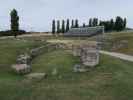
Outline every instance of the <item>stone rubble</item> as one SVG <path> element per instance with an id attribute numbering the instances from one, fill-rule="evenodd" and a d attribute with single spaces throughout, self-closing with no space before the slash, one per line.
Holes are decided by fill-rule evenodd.
<path id="1" fill-rule="evenodd" d="M 12 69 L 15 73 L 20 74 L 26 74 L 31 72 L 31 66 L 26 64 L 15 64 L 11 66 Z"/>
<path id="2" fill-rule="evenodd" d="M 47 74 L 45 73 L 32 73 L 24 76 L 28 79 L 30 79 L 41 80 L 45 78 L 46 78 Z"/>
<path id="3" fill-rule="evenodd" d="M 82 64 L 85 66 L 92 67 L 94 67 L 99 64 L 99 50 L 97 44 L 83 44 L 81 45 L 77 45 L 73 46 L 73 55 L 75 56 L 79 56 Z"/>

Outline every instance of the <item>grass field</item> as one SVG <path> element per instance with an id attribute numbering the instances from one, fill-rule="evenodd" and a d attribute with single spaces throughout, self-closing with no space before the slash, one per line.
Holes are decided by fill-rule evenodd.
<path id="1" fill-rule="evenodd" d="M 105 40 L 104 43 L 105 44 L 103 49 L 109 51 L 111 51 L 123 53 L 131 55 L 133 55 L 133 33 L 109 33 L 105 35 L 104 40 Z M 119 48 L 119 47 L 122 43 L 122 41 L 126 41 L 127 42 L 126 45 L 128 45 L 124 47 L 124 46 Z M 116 46 L 116 49 L 113 50 L 113 47 Z"/>
<path id="2" fill-rule="evenodd" d="M 104 42 L 103 47 L 102 49 L 104 50 L 116 52 L 123 53 L 131 55 L 133 55 L 133 33 L 131 32 L 114 32 L 112 33 L 106 33 L 104 34 L 104 38 L 102 39 Z M 65 43 L 63 42 L 67 43 L 65 42 L 69 43 L 71 42 L 76 43 L 80 43 L 81 41 L 87 43 L 85 42 L 92 41 L 96 41 L 96 36 L 92 37 L 65 37 L 61 36 L 57 37 L 53 36 L 55 37 L 51 36 L 35 36 L 31 37 L 23 37 L 28 39 L 31 40 L 39 39 L 42 40 L 40 39 L 44 40 L 43 39 L 52 42 L 50 41 L 55 42 L 61 42 Z M 126 41 L 127 43 L 127 47 L 125 47 L 119 48 L 119 43 L 120 45 L 122 41 Z M 114 48 L 115 45 L 116 47 L 116 49 L 112 49 Z M 22 36 L 21 38 L 23 38 Z"/>
<path id="3" fill-rule="evenodd" d="M 40 45 L 45 44 L 39 41 L 31 41 L 25 40 L 21 39 L 23 40 L 9 39 L 4 40 L 6 39 L 3 40 L 0 40 L 0 68 L 3 70 L 0 70 L 0 77 L 3 73 L 4 74 L 6 73 L 7 75 L 9 70 L 10 72 L 10 67 L 12 63 L 13 65 L 16 61 L 17 56 L 25 52 L 26 51 L 27 53 L 29 49 L 30 50 L 32 48 L 38 47 Z"/>
<path id="4" fill-rule="evenodd" d="M 34 59 L 32 64 L 33 72 L 44 72 L 48 74 L 48 78 L 41 80 L 43 81 L 32 81 L 26 80 L 24 76 L 20 76 L 13 73 L 12 72 L 10 68 L 11 64 L 14 64 L 17 56 L 18 54 L 22 53 L 28 49 L 26 48 L 33 48 L 43 44 L 43 42 L 38 41 L 9 39 L 9 40 L 5 39 L 7 40 L 0 40 L 0 100 L 132 100 L 133 98 L 133 94 L 132 96 L 133 90 L 133 63 L 121 60 L 107 56 L 103 55 L 101 55 L 100 63 L 96 68 L 92 69 L 88 72 L 84 73 L 73 73 L 72 69 L 73 69 L 74 64 L 79 63 L 79 58 L 75 57 L 73 57 L 70 53 L 70 52 L 62 50 L 56 50 L 49 52 L 43 54 Z M 56 68 L 58 72 L 58 74 L 54 76 L 52 75 L 51 74 L 54 68 Z"/>

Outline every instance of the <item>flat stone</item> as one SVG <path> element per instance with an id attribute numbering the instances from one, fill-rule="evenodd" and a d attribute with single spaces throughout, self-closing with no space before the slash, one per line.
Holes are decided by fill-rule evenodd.
<path id="1" fill-rule="evenodd" d="M 74 72 L 81 72 L 79 73 L 87 72 L 89 70 L 87 68 L 82 65 L 80 65 L 76 64 L 73 69 Z"/>
<path id="2" fill-rule="evenodd" d="M 46 78 L 47 74 L 45 73 L 32 73 L 25 76 L 29 79 L 34 79 L 41 80 L 45 78 Z"/>

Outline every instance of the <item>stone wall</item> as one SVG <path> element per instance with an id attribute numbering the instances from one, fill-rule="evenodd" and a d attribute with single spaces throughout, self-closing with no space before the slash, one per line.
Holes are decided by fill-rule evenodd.
<path id="1" fill-rule="evenodd" d="M 81 55 L 80 59 L 81 57 L 81 62 L 85 65 L 91 67 L 93 67 L 97 65 L 98 63 L 99 65 L 99 52 L 97 48 L 97 46 L 91 46 L 87 45 L 89 46 L 85 46 L 81 48 Z"/>
<path id="2" fill-rule="evenodd" d="M 79 56 L 83 65 L 91 67 L 97 66 L 95 65 L 99 64 L 99 50 L 97 44 L 83 44 L 81 45 L 74 45 L 73 48 L 73 55 L 75 56 Z"/>
<path id="3" fill-rule="evenodd" d="M 41 55 L 41 54 L 49 51 L 54 50 L 56 49 L 56 45 L 52 44 L 48 44 L 50 45 L 46 45 L 36 48 L 30 50 L 28 54 L 27 52 L 23 54 L 21 54 L 17 57 L 16 64 L 13 64 L 11 67 L 15 73 L 20 74 L 25 74 L 30 73 L 32 68 L 31 67 L 31 63 L 33 59 L 39 55 Z"/>

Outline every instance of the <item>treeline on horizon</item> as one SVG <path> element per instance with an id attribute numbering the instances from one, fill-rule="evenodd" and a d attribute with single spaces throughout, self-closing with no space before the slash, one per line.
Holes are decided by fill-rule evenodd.
<path id="1" fill-rule="evenodd" d="M 97 18 L 90 18 L 88 22 L 88 24 L 84 23 L 82 24 L 84 25 L 79 25 L 79 21 L 78 19 L 74 20 L 72 18 L 71 22 L 71 26 L 70 23 L 70 19 L 59 21 L 61 20 L 56 20 L 58 21 L 54 20 L 52 22 L 52 33 L 55 34 L 68 32 L 70 28 L 74 28 L 85 27 L 89 27 L 104 26 L 105 28 L 105 32 L 117 31 L 121 31 L 125 29 L 127 24 L 127 22 L 126 18 L 123 18 L 119 16 L 118 16 L 114 19 L 116 20 L 112 19 L 105 21 L 100 20 Z"/>
<path id="2" fill-rule="evenodd" d="M 111 19 L 106 21 L 102 21 L 97 18 L 93 18 L 89 19 L 89 20 L 88 24 L 84 23 L 82 24 L 84 25 L 79 25 L 79 21 L 78 19 L 74 20 L 71 20 L 71 24 L 70 26 L 70 21 L 68 18 L 65 22 L 65 20 L 60 21 L 60 20 L 55 21 L 54 19 L 52 22 L 52 33 L 55 34 L 64 33 L 70 31 L 68 30 L 72 28 L 87 27 L 103 26 L 105 27 L 105 31 L 107 32 L 112 31 L 121 31 L 125 29 L 127 24 L 126 18 L 123 18 L 119 16 L 117 16 L 115 20 Z M 13 36 L 17 37 L 15 36 L 19 35 L 28 33 L 24 30 L 20 30 L 19 27 L 19 18 L 18 13 L 16 9 L 13 9 L 10 13 L 10 21 L 11 25 L 10 26 L 10 30 L 4 31 L 0 31 L 0 36 Z"/>

